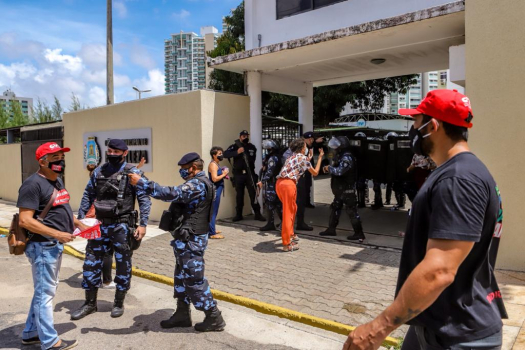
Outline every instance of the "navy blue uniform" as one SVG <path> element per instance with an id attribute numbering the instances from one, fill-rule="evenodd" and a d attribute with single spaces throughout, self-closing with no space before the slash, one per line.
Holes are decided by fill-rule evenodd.
<path id="1" fill-rule="evenodd" d="M 330 220 L 329 227 L 335 230 L 339 222 L 340 215 L 344 205 L 346 205 L 347 214 L 349 215 L 354 232 L 361 235 L 363 232 L 361 220 L 357 210 L 357 199 L 355 187 L 356 173 L 356 165 L 353 156 L 348 152 L 343 152 L 342 154 L 337 156 L 333 166 L 328 166 L 328 172 L 332 175 L 331 184 L 332 191 L 334 195 L 334 199 L 331 205 L 332 212 L 330 216 Z"/>
<path id="2" fill-rule="evenodd" d="M 188 304 L 192 303 L 197 310 L 209 310 L 215 307 L 216 303 L 213 298 L 208 282 L 204 275 L 205 268 L 204 255 L 208 242 L 208 234 L 202 234 L 194 235 L 192 234 L 187 242 L 181 239 L 175 239 L 171 241 L 176 261 L 176 266 L 174 276 L 174 297 Z M 152 181 L 141 179 L 138 184 L 137 187 L 143 190 L 152 197 L 163 201 L 180 203 L 184 205 L 184 214 L 191 215 L 201 203 L 206 200 L 206 185 L 201 181 L 194 177 L 180 186 L 168 187 L 162 186 Z M 205 173 L 201 171 L 195 177 L 205 177 Z"/>
<path id="3" fill-rule="evenodd" d="M 101 277 L 104 257 L 113 247 L 115 252 L 116 268 L 115 282 L 117 290 L 126 291 L 130 289 L 132 263 L 131 262 L 132 252 L 129 245 L 129 235 L 134 234 L 134 228 L 129 227 L 124 223 L 115 223 L 108 225 L 101 225 L 101 237 L 93 240 L 89 240 L 86 249 L 86 255 L 83 270 L 83 276 L 82 287 L 86 290 L 92 290 L 100 287 L 102 283 Z M 126 161 L 117 168 L 107 163 L 102 166 L 95 169 L 85 189 L 78 213 L 78 219 L 84 218 L 96 199 L 97 176 L 101 170 L 106 177 L 121 171 L 126 167 Z M 147 226 L 149 216 L 151 207 L 151 201 L 144 191 L 128 184 L 128 190 L 136 197 L 139 204 L 140 214 L 140 226 Z M 138 174 L 142 174 L 137 168 L 133 167 L 130 171 Z"/>
<path id="4" fill-rule="evenodd" d="M 278 210 L 279 214 L 282 210 L 281 203 L 276 193 L 276 177 L 280 170 L 280 166 L 281 162 L 276 154 L 270 154 L 265 161 L 263 170 L 261 180 L 265 186 L 265 202 L 269 211 Z"/>

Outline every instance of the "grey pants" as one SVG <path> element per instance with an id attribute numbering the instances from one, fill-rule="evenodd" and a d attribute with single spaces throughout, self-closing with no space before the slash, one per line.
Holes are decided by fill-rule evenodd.
<path id="1" fill-rule="evenodd" d="M 417 326 L 411 326 L 408 331 L 402 346 L 402 350 L 501 350 L 502 342 L 502 330 L 501 330 L 495 334 L 485 338 L 473 341 L 447 346 L 442 346 L 441 343 L 434 333 L 423 327 Z"/>

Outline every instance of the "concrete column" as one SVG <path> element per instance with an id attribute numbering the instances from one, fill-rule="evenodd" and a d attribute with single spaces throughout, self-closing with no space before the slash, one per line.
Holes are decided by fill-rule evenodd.
<path id="1" fill-rule="evenodd" d="M 298 100 L 299 106 L 298 110 L 299 112 L 299 122 L 303 124 L 303 132 L 313 131 L 313 83 L 305 83 L 306 88 L 306 92 L 304 96 L 299 96 L 299 102 Z"/>
<path id="2" fill-rule="evenodd" d="M 262 79 L 262 74 L 259 72 L 251 71 L 246 73 L 247 75 L 247 92 L 250 98 L 250 136 L 251 142 L 257 147 L 258 151 L 255 167 L 256 170 L 260 169 L 262 165 L 262 91 L 261 87 Z"/>
<path id="3" fill-rule="evenodd" d="M 429 91 L 429 87 L 428 74 L 427 72 L 423 72 L 422 74 L 421 72 L 421 100 L 423 100 L 426 96 Z M 410 108 L 410 101 L 407 101 L 407 108 Z"/>

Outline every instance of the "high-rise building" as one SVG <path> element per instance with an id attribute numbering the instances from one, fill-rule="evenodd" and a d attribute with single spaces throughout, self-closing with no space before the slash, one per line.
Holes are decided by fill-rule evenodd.
<path id="1" fill-rule="evenodd" d="M 438 78 L 438 74 L 437 70 L 436 71 L 418 74 L 417 78 L 417 82 L 408 89 L 407 93 L 403 94 L 399 93 L 395 93 L 391 94 L 388 103 L 388 111 L 392 114 L 397 114 L 400 108 L 416 108 L 420 103 L 426 92 L 439 88 Z"/>
<path id="2" fill-rule="evenodd" d="M 4 91 L 0 99 L 0 107 L 7 111 L 9 111 L 13 114 L 12 110 L 12 106 L 14 101 L 19 101 L 21 109 L 23 114 L 31 118 L 32 114 L 33 102 L 33 98 L 21 97 L 17 97 L 15 93 L 9 89 Z"/>
<path id="3" fill-rule="evenodd" d="M 207 27 L 202 27 L 200 36 L 193 32 L 183 32 L 176 34 L 172 34 L 170 39 L 165 40 L 165 94 L 184 92 L 207 88 L 207 75 L 206 52 L 214 49 L 219 35 L 217 29 L 211 25 Z"/>

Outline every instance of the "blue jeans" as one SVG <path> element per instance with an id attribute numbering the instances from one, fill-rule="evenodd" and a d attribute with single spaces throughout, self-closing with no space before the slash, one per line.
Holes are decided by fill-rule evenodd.
<path id="1" fill-rule="evenodd" d="M 34 286 L 34 293 L 22 338 L 27 339 L 38 336 L 41 342 L 42 349 L 47 349 L 56 344 L 59 340 L 58 333 L 54 328 L 53 315 L 53 301 L 59 281 L 59 272 L 62 259 L 63 245 L 54 240 L 47 242 L 28 242 L 25 253 L 32 266 L 32 274 Z"/>
<path id="2" fill-rule="evenodd" d="M 219 209 L 219 207 L 224 186 L 218 186 L 220 187 L 216 187 L 216 197 L 214 202 L 213 203 L 213 207 L 211 220 L 209 226 L 209 233 L 208 231 L 209 236 L 212 236 L 216 234 L 216 219 Z"/>

